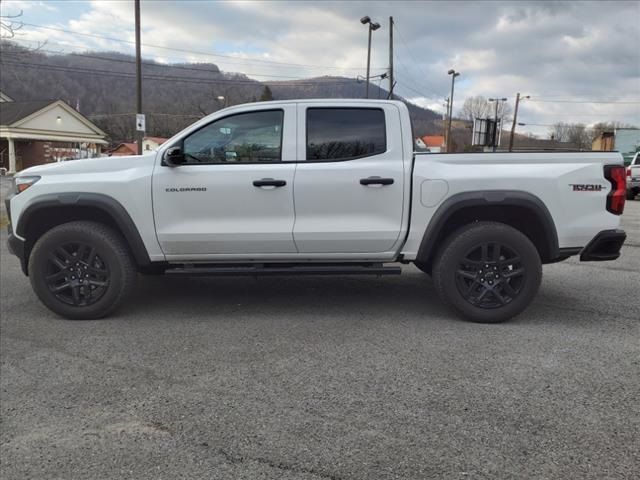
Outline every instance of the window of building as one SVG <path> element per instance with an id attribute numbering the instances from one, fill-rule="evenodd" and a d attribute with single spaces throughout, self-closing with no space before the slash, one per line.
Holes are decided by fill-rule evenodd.
<path id="1" fill-rule="evenodd" d="M 385 115 L 383 109 L 361 108 L 308 108 L 307 113 L 307 160 L 345 160 L 380 154 L 386 152 L 386 134 Z"/>

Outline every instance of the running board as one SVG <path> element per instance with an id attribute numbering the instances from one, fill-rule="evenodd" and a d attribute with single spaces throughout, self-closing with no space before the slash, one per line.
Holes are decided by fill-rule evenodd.
<path id="1" fill-rule="evenodd" d="M 243 266 L 198 266 L 190 265 L 167 269 L 164 274 L 175 276 L 243 276 L 286 275 L 400 275 L 402 269 L 398 266 L 385 266 L 381 264 L 364 264 L 316 265 L 297 265 L 286 266 L 275 264 L 262 264 Z"/>

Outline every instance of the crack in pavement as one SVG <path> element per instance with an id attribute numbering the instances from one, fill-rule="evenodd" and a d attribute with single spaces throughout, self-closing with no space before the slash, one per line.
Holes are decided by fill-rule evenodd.
<path id="1" fill-rule="evenodd" d="M 253 461 L 280 470 L 301 474 L 308 474 L 316 476 L 323 479 L 332 480 L 345 480 L 345 477 L 338 476 L 334 474 L 319 471 L 313 468 L 298 467 L 282 462 L 278 462 L 261 457 L 250 457 L 234 455 L 221 448 L 216 449 L 229 463 L 236 464 L 241 464 L 247 461 Z"/>

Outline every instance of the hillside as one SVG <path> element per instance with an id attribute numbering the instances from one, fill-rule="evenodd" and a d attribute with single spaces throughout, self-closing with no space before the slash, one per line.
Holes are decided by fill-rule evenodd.
<path id="1" fill-rule="evenodd" d="M 0 89 L 16 100 L 61 99 L 76 107 L 110 135 L 113 143 L 134 138 L 135 86 L 135 57 L 113 52 L 87 52 L 80 54 L 54 54 L 30 51 L 9 42 L 2 42 L 0 49 L 2 72 L 0 76 Z M 259 100 L 268 84 L 275 99 L 308 98 L 362 98 L 365 86 L 355 80 L 342 77 L 323 77 L 285 82 L 259 82 L 240 73 L 222 72 L 217 65 L 210 63 L 186 64 L 162 64 L 144 58 L 143 63 L 143 109 L 147 115 L 147 135 L 170 136 L 202 116 L 222 108 L 217 96 L 225 96 L 227 106 Z M 416 134 L 438 133 L 434 121 L 440 117 L 437 113 L 409 104 Z M 371 85 L 370 98 L 387 98 L 387 91 Z"/>

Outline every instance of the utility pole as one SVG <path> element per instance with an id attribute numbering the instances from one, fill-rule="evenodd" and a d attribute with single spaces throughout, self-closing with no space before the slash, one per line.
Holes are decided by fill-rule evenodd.
<path id="1" fill-rule="evenodd" d="M 510 134 L 509 147 L 509 151 L 510 153 L 513 149 L 515 129 L 517 124 L 517 119 L 519 104 L 521 97 L 518 91 L 516 98 L 514 110 L 514 114 L 512 126 Z M 525 96 L 521 98 L 526 99 L 530 98 L 530 96 Z"/>
<path id="2" fill-rule="evenodd" d="M 444 115 L 443 116 L 443 135 L 445 142 L 445 147 L 446 149 L 447 141 L 447 121 L 449 113 L 449 104 L 450 100 L 448 96 L 445 100 L 447 102 L 444 104 L 446 107 L 446 111 Z"/>
<path id="3" fill-rule="evenodd" d="M 495 113 L 494 118 L 495 126 L 494 135 L 493 148 L 493 152 L 496 152 L 498 144 L 499 139 L 498 128 L 498 106 L 499 102 L 505 102 L 509 99 L 505 98 L 489 98 L 488 101 L 491 102 L 495 102 Z"/>
<path id="4" fill-rule="evenodd" d="M 393 35 L 394 23 L 392 15 L 389 18 L 389 98 L 393 99 L 394 78 L 393 59 Z"/>
<path id="5" fill-rule="evenodd" d="M 135 0 L 134 4 L 135 6 L 135 27 L 136 49 L 136 81 L 137 109 L 136 111 L 138 115 L 142 115 L 142 79 L 141 56 L 140 16 L 140 0 Z M 138 155 L 142 155 L 143 149 L 142 143 L 144 135 L 144 132 L 137 128 L 137 145 Z"/>
<path id="6" fill-rule="evenodd" d="M 371 49 L 372 31 L 369 25 L 368 34 L 368 47 L 367 62 L 366 75 L 365 94 L 365 98 L 368 99 L 369 97 L 369 93 L 370 71 L 370 63 Z"/>
<path id="7" fill-rule="evenodd" d="M 448 70 L 448 74 L 452 76 L 451 92 L 449 100 L 449 116 L 448 120 L 446 150 L 448 154 L 451 150 L 451 134 L 452 114 L 454 94 L 454 90 L 455 78 L 460 75 L 460 72 L 457 72 L 453 69 Z"/>
<path id="8" fill-rule="evenodd" d="M 371 47 L 372 35 L 372 31 L 376 30 L 380 28 L 380 24 L 376 22 L 372 22 L 370 16 L 365 16 L 360 20 L 363 25 L 368 25 L 368 40 L 367 63 L 366 81 L 365 92 L 365 98 L 369 99 L 369 90 L 370 68 Z"/>

